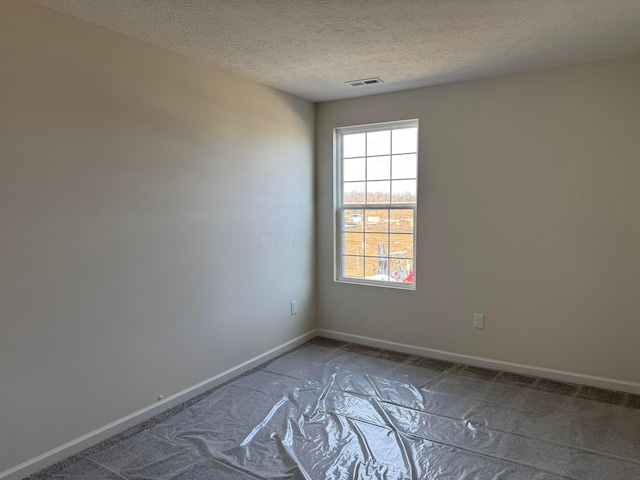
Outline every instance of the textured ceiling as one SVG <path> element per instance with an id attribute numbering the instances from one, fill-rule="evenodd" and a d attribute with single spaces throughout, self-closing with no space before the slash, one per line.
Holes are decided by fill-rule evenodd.
<path id="1" fill-rule="evenodd" d="M 43 5 L 165 48 L 313 101 L 322 101 L 459 81 L 591 61 L 640 54 L 640 0 L 37 0 Z M 344 81 L 379 76 L 386 83 L 361 87 L 347 86 Z"/>

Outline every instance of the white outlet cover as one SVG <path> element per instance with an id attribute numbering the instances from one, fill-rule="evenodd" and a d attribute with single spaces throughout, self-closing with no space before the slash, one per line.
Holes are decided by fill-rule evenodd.
<path id="1" fill-rule="evenodd" d="M 480 313 L 474 313 L 473 320 L 473 324 L 474 328 L 484 329 L 484 325 L 485 315 Z"/>
<path id="2" fill-rule="evenodd" d="M 291 315 L 295 315 L 297 312 L 297 302 L 295 301 L 291 301 Z"/>

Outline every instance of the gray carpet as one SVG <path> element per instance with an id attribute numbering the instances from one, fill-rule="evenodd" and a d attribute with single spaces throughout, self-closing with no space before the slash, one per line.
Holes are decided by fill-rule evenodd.
<path id="1" fill-rule="evenodd" d="M 414 479 L 623 480 L 640 479 L 640 396 L 473 367 L 318 338 L 218 387 L 34 475 L 29 480 L 126 479 Z"/>

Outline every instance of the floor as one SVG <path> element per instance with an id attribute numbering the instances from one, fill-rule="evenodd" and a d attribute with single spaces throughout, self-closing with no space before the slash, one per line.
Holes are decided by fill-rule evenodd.
<path id="1" fill-rule="evenodd" d="M 563 383 L 397 353 L 318 338 L 219 387 L 28 478 L 32 480 L 123 479 L 306 479 L 410 479 L 627 480 L 640 479 L 640 396 Z"/>

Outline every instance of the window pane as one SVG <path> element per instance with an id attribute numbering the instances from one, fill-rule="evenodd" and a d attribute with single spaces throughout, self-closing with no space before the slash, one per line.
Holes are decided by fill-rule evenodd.
<path id="1" fill-rule="evenodd" d="M 389 261 L 389 274 L 392 280 L 399 282 L 409 283 L 413 283 L 413 260 L 405 258 L 400 258 L 392 257 Z"/>
<path id="2" fill-rule="evenodd" d="M 406 128 L 393 130 L 393 154 L 402 153 L 412 153 L 417 152 L 417 128 L 413 127 L 414 128 Z"/>
<path id="3" fill-rule="evenodd" d="M 412 203 L 416 203 L 416 180 L 397 180 L 392 182 L 392 187 L 393 193 L 392 204 Z"/>
<path id="4" fill-rule="evenodd" d="M 343 253 L 349 255 L 364 255 L 364 237 L 363 233 L 357 233 L 345 232 L 344 235 L 344 248 Z"/>
<path id="5" fill-rule="evenodd" d="M 383 156 L 381 157 L 377 157 L 367 158 L 367 180 L 386 180 L 390 179 L 390 156 Z"/>
<path id="6" fill-rule="evenodd" d="M 390 218 L 389 225 L 391 233 L 413 233 L 414 223 L 413 210 L 390 210 Z"/>
<path id="7" fill-rule="evenodd" d="M 338 215 L 336 228 L 338 237 L 334 241 L 338 276 L 337 281 L 343 280 L 358 283 L 358 279 L 366 279 L 367 283 L 376 283 L 389 287 L 414 289 L 413 274 L 415 251 L 415 221 L 417 213 L 418 143 L 417 120 L 406 120 L 384 124 L 364 125 L 336 129 L 337 152 L 335 176 L 338 182 L 335 187 L 339 194 L 336 205 Z"/>
<path id="8" fill-rule="evenodd" d="M 344 216 L 343 229 L 347 231 L 359 232 L 363 232 L 364 221 L 363 210 L 344 210 Z"/>
<path id="9" fill-rule="evenodd" d="M 359 134 L 355 134 L 345 135 L 342 137 L 343 141 L 343 158 L 352 157 L 362 157 L 366 155 L 365 149 L 365 145 L 366 135 L 364 132 Z"/>
<path id="10" fill-rule="evenodd" d="M 385 131 L 373 132 L 367 133 L 367 156 L 382 155 L 389 155 L 391 147 L 391 133 L 390 129 Z"/>
<path id="11" fill-rule="evenodd" d="M 365 182 L 345 182 L 343 185 L 343 204 L 365 204 Z"/>
<path id="12" fill-rule="evenodd" d="M 413 258 L 413 234 L 390 234 L 390 256 L 400 257 L 407 258 Z"/>
<path id="13" fill-rule="evenodd" d="M 343 181 L 365 181 L 365 158 L 350 158 L 344 160 L 343 165 Z"/>
<path id="14" fill-rule="evenodd" d="M 406 155 L 394 155 L 392 162 L 392 179 L 402 179 L 417 178 L 417 154 L 408 154 Z"/>
<path id="15" fill-rule="evenodd" d="M 362 278 L 364 275 L 364 257 L 354 256 L 343 256 L 343 269 L 345 277 L 351 277 Z"/>
<path id="16" fill-rule="evenodd" d="M 386 256 L 388 252 L 388 248 L 387 244 L 388 240 L 388 235 L 381 233 L 365 233 L 365 255 L 370 256 Z"/>
<path id="17" fill-rule="evenodd" d="M 367 203 L 373 204 L 384 203 L 390 203 L 390 181 L 375 181 L 373 182 L 367 182 Z"/>
<path id="18" fill-rule="evenodd" d="M 379 210 L 365 210 L 365 228 L 367 232 L 388 232 L 388 210 Z"/>
<path id="19" fill-rule="evenodd" d="M 378 258 L 372 257 L 368 257 L 364 259 L 366 263 L 365 270 L 365 277 L 368 279 L 385 281 L 389 281 L 388 270 L 388 260 L 386 257 Z"/>

